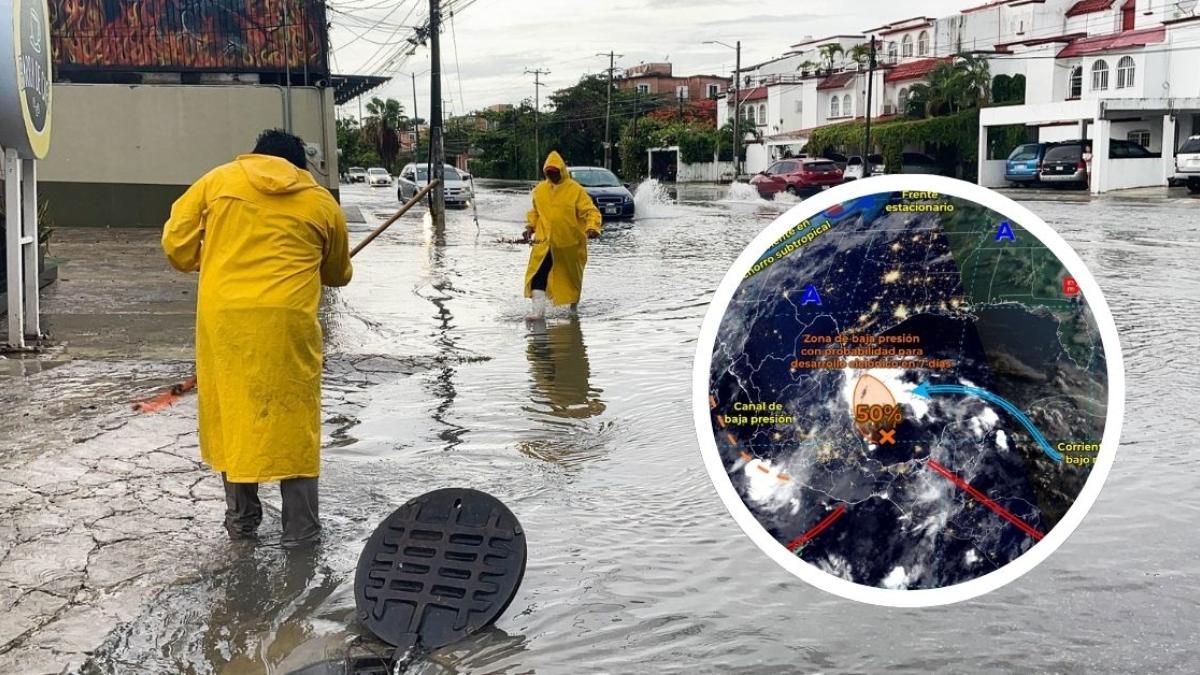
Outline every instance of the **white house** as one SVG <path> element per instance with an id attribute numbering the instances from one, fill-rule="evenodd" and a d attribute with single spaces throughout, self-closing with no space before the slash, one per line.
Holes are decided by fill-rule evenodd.
<path id="1" fill-rule="evenodd" d="M 989 108 L 981 112 L 980 149 L 986 149 L 988 128 L 1011 124 L 1029 125 L 1031 137 L 1047 141 L 1087 138 L 1093 140 L 1095 163 L 1091 188 L 1095 191 L 1164 183 L 1173 170 L 1174 149 L 1189 135 L 1200 133 L 1200 68 L 1200 19 L 1193 0 L 993 0 L 942 18 L 920 16 L 896 21 L 860 33 L 801 40 L 779 57 L 745 68 L 740 75 L 743 129 L 755 131 L 761 142 L 748 146 L 746 172 L 756 172 L 788 150 L 799 151 L 816 128 L 863 118 L 867 113 L 867 72 L 849 56 L 856 47 L 875 39 L 879 64 L 870 114 L 874 120 L 905 114 L 909 92 L 939 63 L 969 52 L 987 58 L 992 76 L 1021 76 L 1026 80 L 1024 105 Z M 1108 157 L 1108 139 L 1132 140 L 1163 156 L 1137 160 Z M 1003 158 L 990 158 L 980 151 L 980 181 L 996 186 L 1003 182 Z M 718 123 L 724 124 L 735 106 L 731 95 L 718 104 Z M 822 45 L 838 44 L 842 54 L 830 64 L 822 56 Z"/>

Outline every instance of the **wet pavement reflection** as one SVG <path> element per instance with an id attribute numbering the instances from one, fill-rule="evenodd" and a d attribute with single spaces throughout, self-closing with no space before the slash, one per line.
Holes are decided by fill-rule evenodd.
<path id="1" fill-rule="evenodd" d="M 303 556 L 278 548 L 278 504 L 265 489 L 268 515 L 258 547 L 205 543 L 206 568 L 167 587 L 91 655 L 84 672 L 283 673 L 384 648 L 361 633 L 354 619 L 352 573 L 363 542 L 381 518 L 415 495 L 444 486 L 475 487 L 507 503 L 528 531 L 529 565 L 520 593 L 495 628 L 413 664 L 413 673 L 671 672 L 960 672 L 964 662 L 992 670 L 1087 672 L 1161 671 L 1199 660 L 1197 611 L 1200 583 L 1192 573 L 1200 547 L 1184 535 L 1200 514 L 1192 494 L 1198 474 L 1185 439 L 1200 431 L 1199 396 L 1200 267 L 1187 261 L 1200 247 L 1193 200 L 1031 202 L 1079 252 L 1108 295 L 1126 351 L 1130 395 L 1125 440 L 1107 488 L 1071 541 L 1021 581 L 971 603 L 927 613 L 860 606 L 824 595 L 784 573 L 748 542 L 716 497 L 696 448 L 690 403 L 692 356 L 708 298 L 742 247 L 791 203 L 769 203 L 727 188 L 701 187 L 669 193 L 642 185 L 635 222 L 611 225 L 591 248 L 578 319 L 556 309 L 544 323 L 527 324 L 521 289 L 528 249 L 517 244 L 528 203 L 527 186 L 480 183 L 478 226 L 470 211 L 452 211 L 443 237 L 417 213 L 405 217 L 355 259 L 355 281 L 322 305 L 327 354 L 321 503 L 325 541 Z M 342 191 L 371 221 L 352 228 L 355 241 L 398 206 L 393 191 L 353 186 Z M 1029 651 L 1029 635 L 1038 635 L 1039 650 Z"/>

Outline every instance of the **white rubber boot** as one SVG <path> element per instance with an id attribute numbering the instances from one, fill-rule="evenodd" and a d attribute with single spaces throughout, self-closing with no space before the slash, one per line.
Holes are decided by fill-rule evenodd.
<path id="1" fill-rule="evenodd" d="M 545 317 L 547 306 L 547 301 L 546 292 L 539 290 L 534 290 L 532 293 L 532 306 L 530 314 L 525 318 L 532 321 L 543 320 Z"/>

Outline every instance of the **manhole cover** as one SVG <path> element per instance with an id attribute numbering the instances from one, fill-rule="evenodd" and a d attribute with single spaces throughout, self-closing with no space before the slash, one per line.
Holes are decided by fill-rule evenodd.
<path id="1" fill-rule="evenodd" d="M 359 559 L 355 580 L 355 598 L 359 619 L 376 637 L 400 649 L 418 645 L 430 651 L 467 637 L 493 623 L 513 600 L 527 566 L 525 534 L 515 516 L 497 498 L 473 489 L 449 488 L 430 492 L 410 500 L 385 519 L 371 535 Z"/>

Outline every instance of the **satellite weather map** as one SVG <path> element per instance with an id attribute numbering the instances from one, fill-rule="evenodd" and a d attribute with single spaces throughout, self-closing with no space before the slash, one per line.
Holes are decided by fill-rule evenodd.
<path id="1" fill-rule="evenodd" d="M 721 318 L 712 353 L 708 394 L 712 431 L 726 476 L 757 523 L 792 554 L 829 575 L 867 587 L 908 590 L 945 588 L 981 577 L 1021 557 L 1061 521 L 1093 472 L 1105 426 L 1108 379 L 1100 332 L 1083 291 L 1056 255 L 1021 223 L 967 199 L 931 192 L 880 192 L 845 201 L 793 226 L 746 272 Z"/>

